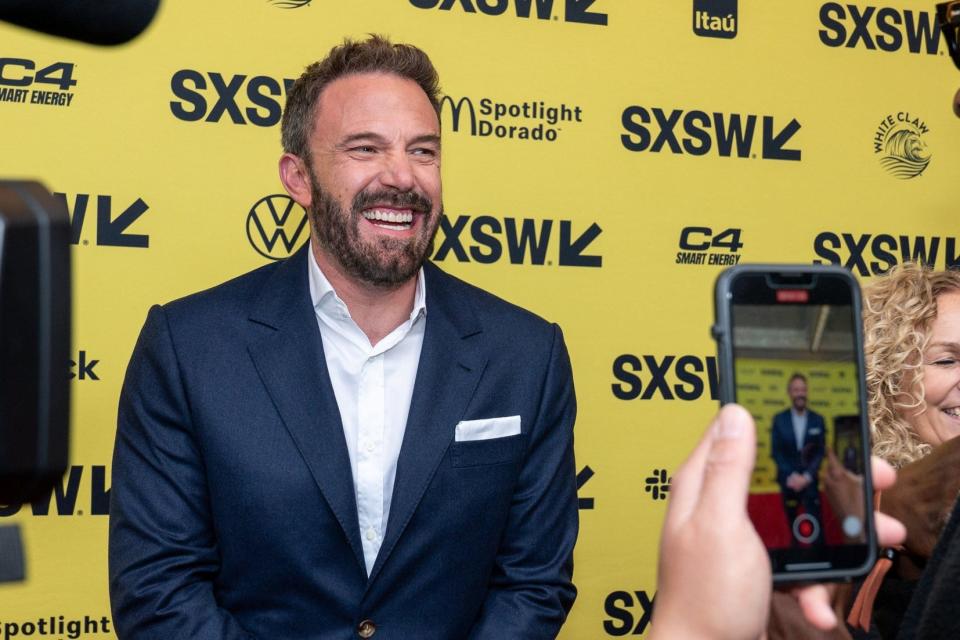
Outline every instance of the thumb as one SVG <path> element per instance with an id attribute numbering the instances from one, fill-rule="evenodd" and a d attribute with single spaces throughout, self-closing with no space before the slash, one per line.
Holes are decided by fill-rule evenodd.
<path id="1" fill-rule="evenodd" d="M 745 513 L 746 502 L 756 457 L 756 432 L 754 422 L 749 412 L 739 405 L 729 404 L 722 408 L 713 427 L 712 438 L 704 472 L 699 508 L 717 523 L 729 521 L 731 516 L 740 517 Z"/>

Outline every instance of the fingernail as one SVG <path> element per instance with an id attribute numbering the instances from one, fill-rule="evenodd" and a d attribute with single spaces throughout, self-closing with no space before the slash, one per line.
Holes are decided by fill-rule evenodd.
<path id="1" fill-rule="evenodd" d="M 738 439 L 743 435 L 744 429 L 744 425 L 742 421 L 734 419 L 728 417 L 724 419 L 719 420 L 717 425 L 716 436 L 719 439 Z"/>

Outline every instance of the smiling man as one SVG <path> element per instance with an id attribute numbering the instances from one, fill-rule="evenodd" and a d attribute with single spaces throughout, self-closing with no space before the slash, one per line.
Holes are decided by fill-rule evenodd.
<path id="1" fill-rule="evenodd" d="M 569 361 L 560 330 L 532 314 L 447 275 L 427 261 L 442 212 L 438 75 L 424 52 L 374 36 L 364 42 L 346 42 L 306 70 L 290 90 L 282 125 L 281 181 L 311 219 L 311 242 L 292 257 L 187 298 L 151 309 L 132 357 L 121 395 L 111 494 L 110 587 L 115 625 L 121 638 L 233 638 L 554 639 L 576 595 L 571 580 L 577 517 L 573 439 L 575 401 Z"/>

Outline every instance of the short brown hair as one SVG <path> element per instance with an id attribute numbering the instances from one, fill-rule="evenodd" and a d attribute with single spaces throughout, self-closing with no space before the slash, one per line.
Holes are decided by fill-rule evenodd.
<path id="1" fill-rule="evenodd" d="M 426 53 L 414 46 L 407 44 L 394 44 L 383 36 L 372 34 L 367 40 L 359 41 L 345 39 L 343 43 L 333 48 L 325 58 L 309 65 L 289 90 L 281 124 L 281 138 L 283 149 L 309 162 L 307 141 L 312 133 L 314 109 L 321 93 L 325 87 L 336 79 L 353 74 L 370 73 L 386 73 L 412 80 L 421 87 L 439 117 L 440 109 L 439 80 L 437 72 Z"/>

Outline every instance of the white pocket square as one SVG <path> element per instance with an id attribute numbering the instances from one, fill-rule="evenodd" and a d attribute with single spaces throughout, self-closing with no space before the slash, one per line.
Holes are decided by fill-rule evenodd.
<path id="1" fill-rule="evenodd" d="M 478 441 L 517 435 L 521 434 L 521 415 L 483 419 L 462 421 L 457 424 L 455 430 L 455 441 L 459 442 L 466 441 Z"/>

